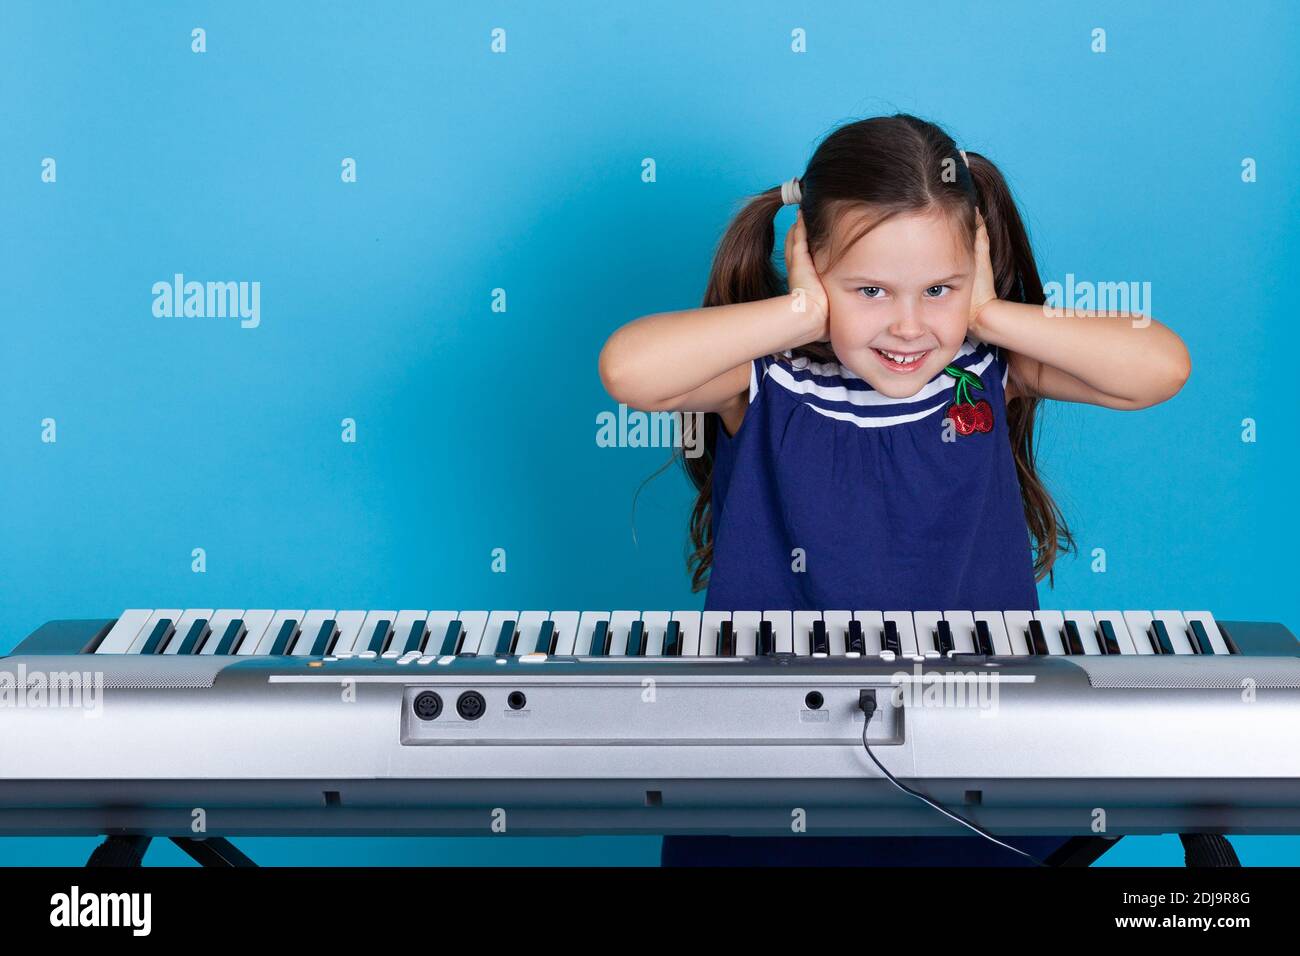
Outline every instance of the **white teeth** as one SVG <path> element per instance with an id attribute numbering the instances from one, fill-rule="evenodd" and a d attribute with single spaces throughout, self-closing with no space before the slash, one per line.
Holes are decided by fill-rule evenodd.
<path id="1" fill-rule="evenodd" d="M 914 353 L 907 355 L 891 352 L 881 349 L 880 352 L 897 364 L 909 364 L 927 353 Z"/>

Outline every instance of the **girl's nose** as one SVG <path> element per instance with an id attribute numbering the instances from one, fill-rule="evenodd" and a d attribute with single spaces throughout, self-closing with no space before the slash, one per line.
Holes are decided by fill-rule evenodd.
<path id="1" fill-rule="evenodd" d="M 907 304 L 903 304 L 889 326 L 889 330 L 891 334 L 903 339 L 916 338 L 924 334 L 924 329 L 915 308 Z"/>

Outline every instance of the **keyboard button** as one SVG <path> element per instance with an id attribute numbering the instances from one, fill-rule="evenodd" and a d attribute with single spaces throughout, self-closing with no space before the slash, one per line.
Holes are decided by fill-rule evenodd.
<path id="1" fill-rule="evenodd" d="M 944 611 L 943 618 L 950 630 L 954 653 L 980 653 L 975 634 L 975 621 L 971 611 Z"/>
<path id="2" fill-rule="evenodd" d="M 1029 632 L 1030 623 L 1034 618 L 1033 612 L 1016 610 L 1003 612 L 1003 617 L 1012 656 L 1026 656 L 1034 653 Z"/>
<path id="3" fill-rule="evenodd" d="M 913 657 L 919 656 L 921 652 L 916 638 L 914 621 L 912 613 L 903 611 L 886 611 L 883 615 L 887 626 L 890 621 L 894 621 L 896 641 L 898 649 L 894 652 Z M 888 645 L 891 650 L 895 649 L 892 645 Z"/>
<path id="4" fill-rule="evenodd" d="M 323 657 L 332 652 L 332 646 L 338 630 L 334 617 L 321 622 L 313 638 L 307 654 L 314 657 Z"/>
<path id="5" fill-rule="evenodd" d="M 1046 610 L 1039 610 L 1034 612 L 1034 619 L 1041 623 L 1043 636 L 1047 654 L 1054 656 L 1061 656 L 1067 653 L 1063 632 L 1064 628 L 1064 617 L 1060 611 Z"/>
<path id="6" fill-rule="evenodd" d="M 1003 657 L 1013 656 L 1015 652 L 1010 637 L 1008 623 L 1003 612 L 997 611 L 974 611 L 972 615 L 976 622 L 978 633 L 978 624 L 983 623 L 988 633 L 993 649 L 993 655 Z"/>
<path id="7" fill-rule="evenodd" d="M 1208 640 L 1212 653 L 1219 654 L 1227 654 L 1236 653 L 1224 638 L 1217 622 L 1209 611 L 1183 611 L 1183 616 L 1198 643 Z"/>
<path id="8" fill-rule="evenodd" d="M 828 642 L 828 654 L 832 657 L 844 657 L 847 652 L 847 646 L 848 632 L 853 620 L 852 612 L 844 610 L 823 611 L 822 617 L 826 630 Z"/>
<path id="9" fill-rule="evenodd" d="M 1181 612 L 1174 610 L 1158 610 L 1153 612 L 1153 622 L 1158 621 L 1163 623 L 1169 646 L 1173 653 L 1187 655 L 1200 653 L 1199 645 L 1193 642 L 1188 626 Z"/>
<path id="10" fill-rule="evenodd" d="M 682 652 L 681 623 L 676 620 L 670 620 L 665 629 L 663 641 L 662 654 L 669 657 L 680 656 Z"/>

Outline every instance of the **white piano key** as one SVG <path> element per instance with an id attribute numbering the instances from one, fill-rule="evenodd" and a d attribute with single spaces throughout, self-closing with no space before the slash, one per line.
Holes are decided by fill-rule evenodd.
<path id="1" fill-rule="evenodd" d="M 1096 655 L 1100 653 L 1095 621 L 1092 612 L 1084 610 L 1067 610 L 1063 612 L 1063 617 L 1066 622 L 1073 621 L 1078 630 L 1085 655 Z"/>
<path id="2" fill-rule="evenodd" d="M 859 610 L 854 612 L 854 619 L 860 623 L 862 628 L 866 656 L 873 657 L 879 656 L 883 649 L 884 613 L 878 610 Z"/>
<path id="3" fill-rule="evenodd" d="M 282 627 L 287 620 L 301 621 L 305 615 L 305 610 L 277 610 L 273 614 L 259 641 L 254 642 L 251 631 L 238 650 L 238 655 L 254 654 L 261 656 L 269 655 Z"/>
<path id="4" fill-rule="evenodd" d="M 368 612 L 361 610 L 341 610 L 337 612 L 336 621 L 339 633 L 335 643 L 334 654 L 340 657 L 351 656 L 365 647 L 357 647 Z"/>
<path id="5" fill-rule="evenodd" d="M 756 656 L 758 631 L 762 620 L 762 613 L 758 611 L 734 611 L 731 616 L 737 656 Z"/>
<path id="6" fill-rule="evenodd" d="M 972 616 L 976 622 L 984 622 L 988 627 L 995 656 L 1012 656 L 1015 652 L 1007 628 L 1002 611 L 973 611 Z"/>
<path id="7" fill-rule="evenodd" d="M 235 620 L 242 620 L 245 612 L 241 609 L 218 609 L 213 614 L 209 621 L 211 633 L 207 640 L 198 651 L 199 655 L 213 655 L 219 642 L 231 622 Z"/>
<path id="8" fill-rule="evenodd" d="M 644 611 L 640 617 L 647 631 L 646 649 L 646 656 L 662 656 L 665 631 L 671 618 L 670 611 Z"/>
<path id="9" fill-rule="evenodd" d="M 550 619 L 550 611 L 526 610 L 520 612 L 517 622 L 518 638 L 516 642 L 515 655 L 520 656 L 535 652 L 542 625 Z"/>
<path id="10" fill-rule="evenodd" d="M 196 621 L 204 619 L 210 620 L 213 613 L 212 609 L 186 609 L 177 623 L 175 633 L 164 650 L 164 654 L 176 654 Z"/>
<path id="11" fill-rule="evenodd" d="M 924 656 L 936 658 L 941 656 L 936 633 L 938 623 L 944 618 L 940 611 L 915 611 L 913 615 L 914 638 L 919 652 Z"/>
<path id="12" fill-rule="evenodd" d="M 567 656 L 574 654 L 575 643 L 581 615 L 579 611 L 552 611 L 549 618 L 554 626 L 554 638 L 555 654 Z"/>
<path id="13" fill-rule="evenodd" d="M 610 619 L 610 613 L 606 611 L 582 611 L 580 619 L 577 636 L 575 640 L 574 654 L 578 656 L 590 655 L 593 636 L 598 624 L 602 621 L 608 623 Z"/>
<path id="14" fill-rule="evenodd" d="M 485 642 L 484 638 L 487 630 L 489 618 L 489 612 L 480 610 L 463 610 L 458 614 L 458 619 L 462 626 L 463 638 L 461 645 L 461 653 L 481 653 L 485 655 L 492 653 L 496 640 L 499 635 L 499 626 L 496 633 L 492 634 L 490 642 Z"/>
<path id="15" fill-rule="evenodd" d="M 129 652 L 138 655 L 159 621 L 169 619 L 174 623 L 179 620 L 183 613 L 183 609 L 155 609 L 132 643 Z"/>
<path id="16" fill-rule="evenodd" d="M 1058 656 L 1066 654 L 1067 649 L 1063 639 L 1064 616 L 1059 610 L 1039 610 L 1034 612 L 1034 617 L 1042 624 L 1050 656 Z"/>
<path id="17" fill-rule="evenodd" d="M 98 647 L 95 653 L 114 654 L 128 653 L 146 623 L 153 616 L 153 609 L 128 609 L 121 612 L 119 617 Z"/>
<path id="18" fill-rule="evenodd" d="M 812 643 L 812 633 L 815 623 L 823 620 L 823 613 L 814 611 L 795 611 L 791 616 L 794 654 L 807 656 L 813 654 Z M 828 638 L 827 656 L 829 656 L 829 631 Z"/>
<path id="19" fill-rule="evenodd" d="M 1026 656 L 1030 654 L 1030 650 L 1028 630 L 1029 621 L 1033 619 L 1033 612 L 1025 610 L 1011 610 L 1003 613 L 1006 632 L 1010 642 L 1012 654 L 1016 656 Z"/>
<path id="20" fill-rule="evenodd" d="M 680 630 L 681 652 L 682 656 L 700 656 L 701 634 L 701 613 L 697 611 L 674 611 L 671 618 L 679 623 Z"/>
<path id="21" fill-rule="evenodd" d="M 289 652 L 294 656 L 311 656 L 313 648 L 321 628 L 326 621 L 335 619 L 336 613 L 335 609 L 308 609 L 300 621 L 300 635 Z"/>
<path id="22" fill-rule="evenodd" d="M 701 624 L 699 652 L 700 656 L 717 656 L 718 641 L 722 624 L 732 620 L 732 612 L 716 611 L 703 611 L 701 619 Z"/>
<path id="23" fill-rule="evenodd" d="M 389 648 L 381 656 L 386 659 L 396 659 L 404 654 L 405 645 L 411 628 L 415 624 L 423 622 L 427 619 L 427 611 L 415 609 L 398 610 L 392 625 L 392 639 L 389 644 Z"/>
<path id="24" fill-rule="evenodd" d="M 1102 621 L 1110 623 L 1114 631 L 1120 655 L 1135 655 L 1139 652 L 1129 632 L 1124 612 L 1117 610 L 1094 610 L 1093 615 L 1098 631 L 1099 641 Z"/>
<path id="25" fill-rule="evenodd" d="M 609 656 L 626 656 L 627 643 L 632 625 L 640 620 L 641 615 L 640 611 L 626 610 L 616 610 L 611 613 L 610 620 L 611 636 L 609 648 Z"/>
<path id="26" fill-rule="evenodd" d="M 763 612 L 763 620 L 770 622 L 773 636 L 773 647 L 776 653 L 796 653 L 793 637 L 792 615 L 790 611 L 770 610 Z M 810 652 L 807 646 L 807 636 L 805 633 L 803 649 L 796 652 L 806 655 Z"/>
<path id="27" fill-rule="evenodd" d="M 1131 644 L 1139 655 L 1151 655 L 1155 654 L 1151 641 L 1150 631 L 1153 618 L 1150 612 L 1138 610 L 1123 611 L 1124 618 L 1131 640 Z"/>
<path id="28" fill-rule="evenodd" d="M 852 612 L 845 610 L 831 610 L 823 612 L 822 617 L 827 629 L 829 648 L 829 656 L 834 657 L 843 657 L 846 652 L 847 631 L 850 623 L 853 618 Z"/>
<path id="29" fill-rule="evenodd" d="M 1199 621 L 1204 627 L 1216 654 L 1229 654 L 1230 650 L 1222 635 L 1219 626 L 1212 613 L 1208 611 L 1182 611 L 1183 616 L 1188 625 L 1189 631 L 1193 621 Z"/>
<path id="30" fill-rule="evenodd" d="M 430 656 L 440 653 L 449 625 L 458 619 L 457 611 L 438 610 L 430 611 L 426 617 L 426 635 L 423 656 Z"/>
<path id="31" fill-rule="evenodd" d="M 921 656 L 916 638 L 912 613 L 905 611 L 884 611 L 883 616 L 885 622 L 893 621 L 897 628 L 899 636 L 901 654 L 905 656 Z"/>
<path id="32" fill-rule="evenodd" d="M 509 653 L 508 650 L 498 650 L 502 628 L 507 622 L 513 621 L 517 630 L 519 616 L 519 612 L 515 610 L 498 610 L 490 612 L 476 653 L 482 656 L 489 656 Z"/>
<path id="33" fill-rule="evenodd" d="M 948 623 L 952 634 L 954 649 L 955 653 L 973 653 L 977 651 L 975 638 L 974 623 L 974 618 L 971 611 L 945 611 L 942 618 Z"/>

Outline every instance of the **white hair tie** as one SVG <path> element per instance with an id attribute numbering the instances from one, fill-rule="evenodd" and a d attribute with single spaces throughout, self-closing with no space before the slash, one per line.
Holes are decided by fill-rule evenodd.
<path id="1" fill-rule="evenodd" d="M 797 204 L 801 203 L 801 187 L 800 180 L 796 177 L 784 182 L 781 186 L 781 196 L 783 205 Z"/>
<path id="2" fill-rule="evenodd" d="M 959 148 L 959 152 L 964 162 L 969 169 L 969 162 L 965 150 L 960 150 Z"/>

